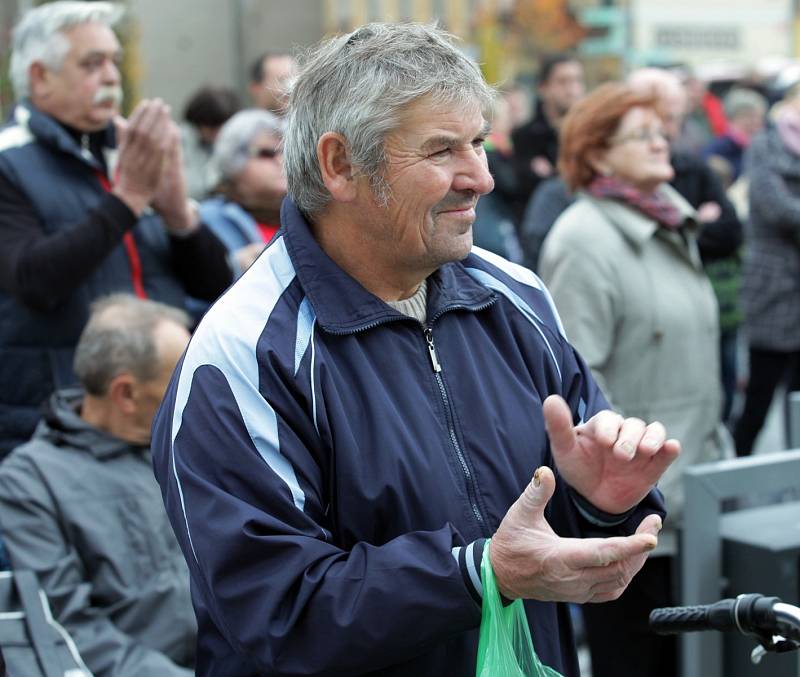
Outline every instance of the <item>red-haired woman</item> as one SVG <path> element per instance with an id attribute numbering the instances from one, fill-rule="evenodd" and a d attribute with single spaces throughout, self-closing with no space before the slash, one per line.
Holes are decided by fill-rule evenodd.
<path id="1" fill-rule="evenodd" d="M 696 242 L 697 222 L 694 210 L 667 182 L 674 176 L 656 98 L 636 93 L 624 84 L 610 83 L 600 87 L 572 108 L 561 129 L 559 168 L 570 189 L 578 192 L 578 200 L 557 220 L 544 244 L 539 269 L 554 298 L 570 341 L 576 346 L 618 412 L 644 421 L 659 420 L 681 441 L 684 451 L 660 481 L 670 514 L 658 548 L 623 596 L 615 602 L 584 607 L 595 677 L 676 676 L 676 653 L 674 640 L 652 636 L 646 628 L 649 609 L 672 602 L 670 569 L 675 549 L 674 529 L 683 504 L 680 477 L 687 465 L 721 457 L 721 442 L 717 302 L 700 260 Z"/>

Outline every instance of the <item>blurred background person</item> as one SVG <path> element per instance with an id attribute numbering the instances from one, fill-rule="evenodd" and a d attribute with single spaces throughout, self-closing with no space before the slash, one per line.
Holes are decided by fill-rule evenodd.
<path id="1" fill-rule="evenodd" d="M 280 117 L 285 115 L 288 102 L 288 95 L 291 78 L 296 74 L 297 67 L 295 59 L 291 55 L 280 52 L 265 52 L 254 61 L 250 69 L 250 77 L 249 92 L 254 107 L 266 110 Z"/>
<path id="2" fill-rule="evenodd" d="M 703 80 L 690 71 L 686 73 L 683 82 L 687 98 L 686 117 L 679 136 L 675 143 L 675 148 L 693 155 L 701 156 L 703 151 L 714 138 L 725 134 L 728 124 L 722 102 L 708 87 Z"/>
<path id="3" fill-rule="evenodd" d="M 238 95 L 231 88 L 223 87 L 205 86 L 196 91 L 190 98 L 185 107 L 183 116 L 184 122 L 181 126 L 181 140 L 188 197 L 198 200 L 204 199 L 215 181 L 211 172 L 210 163 L 214 142 L 223 124 L 241 108 Z"/>
<path id="4" fill-rule="evenodd" d="M 132 677 L 136 676 L 187 677 L 194 674 L 196 623 L 191 601 L 188 570 L 170 526 L 151 467 L 149 446 L 151 423 L 174 368 L 189 340 L 188 317 L 175 308 L 125 295 L 115 295 L 98 301 L 75 350 L 75 366 L 82 388 L 59 390 L 49 399 L 44 417 L 31 441 L 16 449 L 0 466 L 0 523 L 13 568 L 34 571 L 49 599 L 55 619 L 69 631 L 87 667 L 97 677 Z"/>
<path id="5" fill-rule="evenodd" d="M 237 277 L 248 268 L 279 229 L 281 203 L 287 192 L 287 185 L 283 170 L 282 120 L 266 110 L 248 109 L 239 112 L 229 119 L 222 128 L 215 143 L 212 162 L 219 177 L 215 191 L 217 195 L 200 204 L 200 217 L 225 245 L 231 257 L 234 273 Z"/>
<path id="6" fill-rule="evenodd" d="M 720 378 L 723 390 L 722 420 L 728 424 L 737 390 L 738 373 L 737 366 L 738 330 L 742 320 L 742 313 L 740 301 L 741 265 L 740 247 L 743 241 L 743 228 L 734 206 L 726 195 L 724 187 L 712 168 L 697 155 L 678 148 L 687 107 L 687 97 L 685 89 L 677 75 L 664 69 L 646 68 L 634 71 L 628 76 L 627 83 L 636 91 L 656 96 L 670 148 L 670 154 L 674 175 L 670 183 L 695 209 L 700 227 L 697 242 L 705 270 L 710 280 L 718 302 L 720 326 Z"/>
<path id="7" fill-rule="evenodd" d="M 494 190 L 480 199 L 476 206 L 476 218 L 473 224 L 473 240 L 475 245 L 493 252 L 516 263 L 523 262 L 523 254 L 517 232 L 517 227 L 513 210 L 513 202 L 519 191 L 518 182 L 513 160 L 513 148 L 511 138 L 513 123 L 513 103 L 517 93 L 512 89 L 507 91 L 501 91 L 495 99 L 490 133 L 484 143 L 484 148 L 489 170 L 494 180 Z"/>
<path id="8" fill-rule="evenodd" d="M 749 356 L 749 374 L 743 410 L 733 432 L 738 455 L 748 456 L 763 425 L 778 384 L 785 384 L 789 391 L 800 390 L 800 243 L 800 85 L 789 89 L 772 125 L 756 136 L 749 150 L 746 177 L 749 182 L 749 216 L 744 263 L 742 296 L 745 316 L 744 324 Z"/>
<path id="9" fill-rule="evenodd" d="M 542 59 L 538 73 L 537 96 L 534 117 L 526 124 L 514 130 L 512 134 L 512 142 L 519 186 L 519 192 L 513 206 L 517 223 L 521 222 L 527 203 L 541 182 L 555 174 L 558 155 L 558 132 L 564 117 L 570 109 L 585 93 L 584 69 L 577 57 L 570 54 L 553 54 Z"/>
<path id="10" fill-rule="evenodd" d="M 111 27 L 120 18 L 121 8 L 105 2 L 52 2 L 26 11 L 14 31 L 10 73 L 18 100 L 0 136 L 0 457 L 30 437 L 40 416 L 40 406 L 54 390 L 76 382 L 72 367 L 74 348 L 88 318 L 90 301 L 112 292 L 126 292 L 183 307 L 188 294 L 211 301 L 232 281 L 225 248 L 201 221 L 186 194 L 178 126 L 171 120 L 169 108 L 158 99 L 141 101 L 127 122 L 118 116 L 122 93 L 119 69 L 122 49 Z M 115 155 L 116 165 L 107 164 Z"/>
<path id="11" fill-rule="evenodd" d="M 728 122 L 726 132 L 722 135 L 712 140 L 704 150 L 703 157 L 707 160 L 714 158 L 724 160 L 730 165 L 732 182 L 736 181 L 741 173 L 744 154 L 755 134 L 763 128 L 767 105 L 766 99 L 759 93 L 751 89 L 743 88 L 734 88 L 727 93 L 723 100 L 724 111 Z"/>
<path id="12" fill-rule="evenodd" d="M 544 242 L 539 271 L 550 289 L 570 339 L 582 355 L 617 412 L 643 420 L 659 420 L 683 441 L 683 453 L 658 484 L 666 499 L 669 514 L 659 546 L 621 599 L 600 605 L 583 605 L 594 677 L 676 677 L 676 639 L 651 635 L 647 624 L 650 609 L 673 603 L 671 564 L 676 545 L 674 531 L 682 506 L 681 473 L 689 464 L 721 457 L 719 432 L 720 404 L 717 303 L 698 254 L 696 213 L 668 183 L 673 176 L 666 133 L 655 96 L 637 93 L 624 84 L 610 83 L 597 88 L 570 111 L 561 128 L 560 171 L 570 190 L 581 190 L 575 203 L 559 218 Z M 625 366 L 631 355 L 637 355 L 641 366 L 634 371 Z"/>

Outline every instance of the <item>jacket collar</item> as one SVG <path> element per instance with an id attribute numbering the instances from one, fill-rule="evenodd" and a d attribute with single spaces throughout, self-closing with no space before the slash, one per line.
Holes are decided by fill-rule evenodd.
<path id="1" fill-rule="evenodd" d="M 141 453 L 147 450 L 147 447 L 136 446 L 91 426 L 81 418 L 79 413 L 83 395 L 81 389 L 64 389 L 54 393 L 45 404 L 43 419 L 38 426 L 33 437 L 46 439 L 55 446 L 63 446 L 84 451 L 101 460 L 115 457 L 130 453 Z"/>
<path id="2" fill-rule="evenodd" d="M 409 319 L 369 292 L 362 285 L 343 270 L 323 251 L 313 236 L 308 222 L 290 198 L 285 198 L 281 211 L 281 219 L 287 249 L 299 281 L 313 308 L 318 322 L 322 329 L 331 333 L 346 334 L 365 330 L 386 322 Z M 460 261 L 443 265 L 429 277 L 427 308 L 428 324 L 432 324 L 441 314 L 453 309 L 480 310 L 495 300 L 495 293 L 476 282 L 465 270 Z"/>
<path id="3" fill-rule="evenodd" d="M 37 109 L 28 99 L 17 104 L 13 113 L 13 119 L 19 125 L 27 128 L 34 137 L 40 142 L 64 153 L 75 157 L 81 161 L 88 164 L 94 169 L 103 171 L 103 167 L 87 148 L 82 147 L 81 143 L 60 123 L 54 118 Z M 99 142 L 102 152 L 107 155 L 113 151 L 116 145 L 115 136 L 113 125 L 109 125 L 105 130 L 80 135 L 88 142 L 90 138 L 95 142 Z"/>
<path id="4" fill-rule="evenodd" d="M 696 241 L 699 228 L 695 209 L 669 184 L 663 184 L 660 188 L 678 207 L 684 219 L 682 233 L 673 231 L 660 227 L 656 222 L 639 211 L 621 202 L 612 199 L 598 198 L 584 194 L 605 216 L 633 246 L 640 250 L 649 239 L 656 237 L 670 242 L 682 256 L 686 258 L 695 269 L 702 269 L 702 263 Z"/>

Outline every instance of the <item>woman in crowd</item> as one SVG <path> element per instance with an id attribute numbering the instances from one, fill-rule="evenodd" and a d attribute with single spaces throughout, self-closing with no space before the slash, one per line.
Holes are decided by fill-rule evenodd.
<path id="1" fill-rule="evenodd" d="M 237 277 L 250 266 L 279 228 L 281 203 L 288 189 L 283 171 L 282 122 L 273 113 L 258 109 L 249 109 L 238 112 L 224 124 L 215 142 L 212 164 L 218 174 L 217 195 L 200 204 L 200 216 L 231 252 L 231 260 Z"/>
<path id="2" fill-rule="evenodd" d="M 778 383 L 785 382 L 788 391 L 800 390 L 800 84 L 789 90 L 775 113 L 773 124 L 756 137 L 750 147 L 746 174 L 749 181 L 749 222 L 746 238 L 747 245 L 743 271 L 742 298 L 745 314 L 745 332 L 749 347 L 750 376 L 747 387 L 744 407 L 734 433 L 737 453 L 742 456 L 749 455 L 758 434 L 762 427 Z"/>
<path id="3" fill-rule="evenodd" d="M 594 677 L 674 677 L 677 673 L 676 640 L 655 636 L 647 630 L 649 609 L 674 602 L 671 570 L 675 545 L 674 530 L 682 505 L 680 476 L 686 465 L 721 457 L 721 441 L 717 303 L 701 262 L 697 246 L 697 219 L 693 208 L 667 183 L 673 175 L 663 123 L 654 97 L 636 93 L 623 84 L 609 82 L 575 105 L 562 126 L 559 164 L 562 177 L 572 191 L 579 191 L 576 202 L 558 219 L 544 242 L 539 271 L 548 285 L 563 320 L 566 334 L 582 355 L 616 410 L 627 417 L 661 421 L 682 443 L 684 452 L 659 482 L 670 513 L 659 546 L 623 596 L 614 603 L 584 606 Z M 638 363 L 631 369 L 632 356 Z"/>

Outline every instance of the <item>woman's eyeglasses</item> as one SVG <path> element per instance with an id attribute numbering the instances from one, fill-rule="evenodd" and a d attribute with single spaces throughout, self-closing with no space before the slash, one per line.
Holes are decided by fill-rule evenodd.
<path id="1" fill-rule="evenodd" d="M 273 159 L 283 154 L 282 148 L 261 147 L 251 148 L 248 155 L 252 158 L 265 159 Z"/>
<path id="2" fill-rule="evenodd" d="M 626 134 L 610 137 L 610 144 L 617 145 L 632 142 L 641 142 L 650 144 L 657 140 L 664 141 L 668 141 L 665 130 L 660 129 L 640 129 Z"/>

